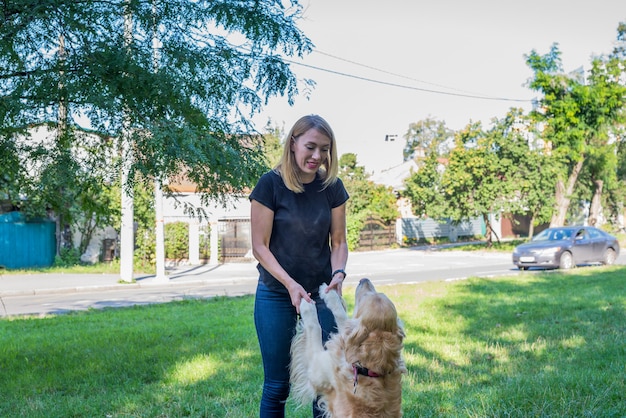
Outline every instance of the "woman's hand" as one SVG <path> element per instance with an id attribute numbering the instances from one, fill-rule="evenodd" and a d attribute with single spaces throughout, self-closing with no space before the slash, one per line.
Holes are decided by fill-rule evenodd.
<path id="1" fill-rule="evenodd" d="M 297 313 L 300 314 L 300 306 L 302 299 L 306 300 L 309 303 L 315 303 L 311 298 L 311 294 L 306 292 L 304 288 L 298 283 L 293 279 L 290 284 L 287 288 L 291 299 L 292 304 L 295 308 Z"/>
<path id="2" fill-rule="evenodd" d="M 335 289 L 339 295 L 340 296 L 342 296 L 342 287 L 345 276 L 342 272 L 338 272 L 333 276 L 331 281 L 327 288 L 326 287 L 325 291 L 327 294 L 330 290 Z"/>

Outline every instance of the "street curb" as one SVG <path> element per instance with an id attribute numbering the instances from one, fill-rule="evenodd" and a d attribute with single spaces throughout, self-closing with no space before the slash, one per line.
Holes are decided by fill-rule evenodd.
<path id="1" fill-rule="evenodd" d="M 80 293 L 99 291 L 103 291 L 148 288 L 171 287 L 192 286 L 211 285 L 229 283 L 228 284 L 257 281 L 259 278 L 235 277 L 233 278 L 204 279 L 181 281 L 157 282 L 147 282 L 143 283 L 139 282 L 127 283 L 123 283 L 110 285 L 77 286 L 54 288 L 28 289 L 20 290 L 10 290 L 0 291 L 0 297 L 44 295 L 49 294 Z"/>

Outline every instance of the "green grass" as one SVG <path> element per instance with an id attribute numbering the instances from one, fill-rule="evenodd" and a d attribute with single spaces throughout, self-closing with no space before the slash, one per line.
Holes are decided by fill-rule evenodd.
<path id="1" fill-rule="evenodd" d="M 526 273 L 513 277 L 378 287 L 394 301 L 406 328 L 404 356 L 409 370 L 403 381 L 403 408 L 405 417 L 626 417 L 626 270 L 625 266 L 578 268 L 568 272 Z M 247 297 L 192 300 L 140 307 L 97 310 L 40 318 L 15 318 L 0 320 L 0 416 L 61 417 L 256 417 L 262 384 L 262 368 L 252 319 L 253 297 Z M 299 408 L 288 402 L 288 417 L 310 417 L 310 407 Z M 350 311 L 353 305 L 353 287 L 344 290 Z"/>
<path id="2" fill-rule="evenodd" d="M 502 252 L 512 252 L 515 247 L 529 241 L 522 239 L 517 239 L 513 240 L 503 240 L 499 242 L 493 241 L 491 246 L 487 246 L 486 241 L 468 243 L 466 244 L 460 244 L 447 247 L 441 247 L 439 251 L 479 251 Z"/>
<path id="3" fill-rule="evenodd" d="M 0 267 L 0 274 L 4 275 L 48 273 L 52 274 L 56 273 L 71 274 L 120 274 L 120 262 L 118 258 L 110 262 L 101 262 L 93 264 L 85 264 L 65 265 L 46 267 L 22 269 L 5 269 Z M 133 268 L 135 273 L 140 274 L 154 274 L 156 267 L 140 263 L 136 261 Z"/>

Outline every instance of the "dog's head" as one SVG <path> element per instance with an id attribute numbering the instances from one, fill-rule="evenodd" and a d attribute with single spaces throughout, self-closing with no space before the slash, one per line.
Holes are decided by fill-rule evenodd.
<path id="1" fill-rule="evenodd" d="M 346 360 L 353 363 L 357 363 L 380 375 L 386 375 L 402 367 L 401 356 L 402 345 L 405 334 L 394 305 L 388 297 L 382 293 L 378 293 L 369 279 L 362 279 L 356 289 L 355 304 L 353 319 L 348 326 L 348 334 L 346 340 Z"/>

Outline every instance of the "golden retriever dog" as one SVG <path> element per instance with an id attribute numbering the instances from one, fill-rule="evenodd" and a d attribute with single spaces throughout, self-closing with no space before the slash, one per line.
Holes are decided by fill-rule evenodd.
<path id="1" fill-rule="evenodd" d="M 322 345 L 322 332 L 318 320 L 315 305 L 303 300 L 300 307 L 301 319 L 291 346 L 291 358 L 290 375 L 293 397 L 302 404 L 309 404 L 318 397 L 318 404 L 328 417 L 342 418 L 401 417 L 401 377 L 406 370 L 402 356 L 403 341 L 405 334 L 394 305 L 386 295 L 377 292 L 369 279 L 362 279 L 356 289 L 354 310 L 352 318 L 348 317 L 343 301 L 336 291 L 325 292 L 326 285 L 320 286 L 320 294 L 336 319 L 339 332 L 332 334 L 326 345 Z"/>

